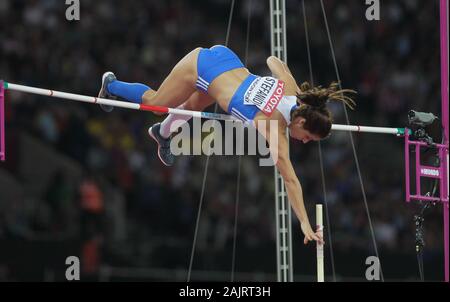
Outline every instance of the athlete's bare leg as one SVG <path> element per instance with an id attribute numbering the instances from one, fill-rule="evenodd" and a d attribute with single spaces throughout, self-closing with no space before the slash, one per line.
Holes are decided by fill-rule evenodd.
<path id="1" fill-rule="evenodd" d="M 184 109 L 188 110 L 197 111 L 202 111 L 209 106 L 215 103 L 214 99 L 208 95 L 202 92 L 198 91 L 195 91 L 183 105 Z"/>
<path id="2" fill-rule="evenodd" d="M 195 84 L 197 79 L 197 59 L 201 48 L 196 48 L 179 61 L 163 82 L 157 91 L 151 90 L 146 91 L 142 98 L 143 104 L 149 105 L 166 106 L 164 107 L 175 108 L 182 104 L 191 97 L 190 96 L 196 92 Z"/>
<path id="3" fill-rule="evenodd" d="M 178 107 L 180 109 L 196 111 L 203 111 L 207 107 L 211 105 L 216 102 L 211 97 L 204 93 L 197 91 L 196 90 L 189 98 L 186 102 Z M 176 121 L 182 121 L 186 122 L 192 118 L 191 116 L 173 114 L 169 114 L 164 120 L 161 124 L 159 131 L 160 135 L 165 138 L 169 138 L 172 133 L 171 128 L 172 123 Z"/>

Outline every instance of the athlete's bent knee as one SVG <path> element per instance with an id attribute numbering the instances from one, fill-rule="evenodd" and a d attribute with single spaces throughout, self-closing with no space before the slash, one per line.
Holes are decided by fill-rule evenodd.
<path id="1" fill-rule="evenodd" d="M 153 105 L 151 104 L 152 96 L 147 95 L 143 95 L 142 98 L 142 104 L 147 105 Z"/>

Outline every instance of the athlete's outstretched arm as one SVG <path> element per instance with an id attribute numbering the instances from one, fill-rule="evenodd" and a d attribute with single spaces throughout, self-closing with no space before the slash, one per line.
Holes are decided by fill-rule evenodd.
<path id="1" fill-rule="evenodd" d="M 292 76 L 292 74 L 289 68 L 286 63 L 285 63 L 281 60 L 275 56 L 271 56 L 267 58 L 267 64 L 272 73 L 275 77 L 277 77 L 285 73 L 287 73 Z"/>
<path id="2" fill-rule="evenodd" d="M 267 60 L 267 64 L 272 73 L 274 77 L 283 81 L 286 85 L 285 92 L 286 90 L 286 95 L 295 95 L 300 92 L 300 90 L 288 66 L 281 60 L 274 56 L 270 56 Z"/>
<path id="3" fill-rule="evenodd" d="M 269 144 L 270 151 L 272 155 L 272 158 L 277 158 L 276 165 L 284 180 L 289 200 L 294 211 L 301 224 L 302 230 L 305 236 L 304 243 L 314 240 L 321 241 L 321 238 L 312 230 L 305 207 L 304 202 L 302 188 L 297 176 L 296 175 L 290 160 L 288 152 L 288 140 L 285 134 L 284 129 L 276 127 L 276 129 L 270 129 L 270 125 L 263 129 L 258 129 L 268 142 L 270 142 L 270 136 L 275 135 L 278 137 L 278 146 L 271 145 Z M 277 156 L 273 156 L 274 152 L 277 152 Z M 273 132 L 277 130 L 277 134 Z"/>

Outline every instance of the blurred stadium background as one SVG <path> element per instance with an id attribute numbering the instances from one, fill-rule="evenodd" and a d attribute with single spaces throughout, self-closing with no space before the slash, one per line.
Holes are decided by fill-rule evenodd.
<path id="1" fill-rule="evenodd" d="M 7 161 L 0 164 L 0 281 L 64 281 L 65 258 L 74 255 L 81 258 L 82 280 L 122 281 L 185 281 L 187 272 L 206 156 L 179 156 L 174 167 L 167 168 L 158 161 L 155 143 L 147 136 L 147 128 L 161 118 L 151 114 L 120 109 L 108 114 L 95 106 L 19 93 L 7 92 Z M 142 82 L 156 88 L 178 60 L 194 47 L 224 44 L 231 0 L 120 1 L 116 0 L 81 1 L 81 21 L 68 22 L 65 18 L 66 5 L 61 0 L 1 0 L 0 5 L 0 78 L 15 83 L 89 95 L 97 95 L 102 73 L 112 69 L 121 80 Z M 353 124 L 395 127 L 406 126 L 408 109 L 428 111 L 440 115 L 439 28 L 438 1 L 391 0 L 381 1 L 381 21 L 366 21 L 364 1 L 324 0 L 344 88 L 356 88 L 358 108 L 349 115 Z M 420 280 L 415 252 L 413 216 L 420 208 L 404 201 L 403 142 L 395 137 L 361 133 L 355 137 L 383 270 L 386 280 Z M 322 144 L 337 276 L 340 281 L 365 281 L 365 258 L 374 254 L 348 134 L 335 133 Z M 259 167 L 257 156 L 243 156 L 236 258 L 236 281 L 276 281 L 275 221 L 273 167 Z M 228 281 L 230 277 L 238 157 L 212 156 L 210 163 L 197 247 L 193 265 L 192 280 Z M 269 1 L 237 1 L 228 45 L 244 59 L 248 9 L 252 9 L 248 62 L 249 69 L 256 74 L 268 75 L 265 59 L 270 55 Z M 319 1 L 306 1 L 315 82 L 325 85 L 336 79 Z M 291 142 L 291 156 L 303 187 L 310 218 L 314 222 L 314 204 L 323 200 L 317 143 L 304 145 Z M 301 1 L 287 0 L 288 63 L 298 82 L 309 80 Z M 442 207 L 435 207 L 426 213 L 425 279 L 443 280 Z M 315 246 L 303 246 L 299 223 L 293 218 L 294 268 L 295 281 L 315 281 Z M 345 123 L 342 108 L 335 107 L 335 123 Z M 326 251 L 326 275 L 330 276 L 330 256 Z"/>

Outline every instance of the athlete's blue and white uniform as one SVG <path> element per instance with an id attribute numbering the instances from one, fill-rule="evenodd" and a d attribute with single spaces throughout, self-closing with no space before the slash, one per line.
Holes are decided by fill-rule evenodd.
<path id="1" fill-rule="evenodd" d="M 297 107 L 296 96 L 284 96 L 284 83 L 281 81 L 272 77 L 262 77 L 250 74 L 237 89 L 230 102 L 227 112 L 236 118 L 246 123 L 251 123 L 256 115 L 260 110 L 269 117 L 276 108 L 282 114 L 288 124 L 290 124 L 290 113 Z M 225 72 L 235 69 L 245 67 L 239 58 L 233 51 L 226 47 L 221 45 L 217 45 L 208 49 L 202 48 L 199 53 L 197 65 L 198 78 L 196 84 L 197 89 L 207 93 L 209 86 L 215 78 Z"/>

